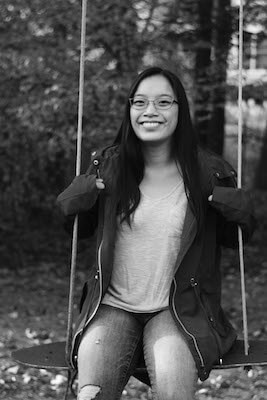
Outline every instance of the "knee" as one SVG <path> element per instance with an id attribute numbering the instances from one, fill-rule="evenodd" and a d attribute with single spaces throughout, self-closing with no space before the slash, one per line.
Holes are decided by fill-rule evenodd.
<path id="1" fill-rule="evenodd" d="M 97 399 L 101 391 L 101 388 L 98 386 L 89 384 L 84 386 L 79 391 L 77 400 L 92 400 Z"/>

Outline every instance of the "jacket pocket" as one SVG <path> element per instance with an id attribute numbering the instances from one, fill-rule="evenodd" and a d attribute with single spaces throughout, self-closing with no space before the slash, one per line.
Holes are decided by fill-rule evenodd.
<path id="1" fill-rule="evenodd" d="M 194 289 L 196 297 L 203 312 L 204 316 L 204 318 L 206 318 L 210 331 L 216 342 L 218 350 L 218 360 L 219 362 L 222 358 L 222 344 L 221 335 L 217 329 L 217 325 L 214 317 L 209 306 L 206 298 L 203 293 L 204 292 L 200 292 L 200 288 L 199 287 L 198 282 L 196 282 L 194 278 L 191 278 L 191 285 Z"/>
<path id="2" fill-rule="evenodd" d="M 205 292 L 202 292 L 200 296 L 203 304 L 204 309 L 206 310 L 207 318 L 208 318 L 213 329 L 222 337 L 226 337 L 229 333 L 230 329 L 232 329 L 232 327 L 230 323 L 226 318 L 223 311 L 220 306 L 218 306 L 218 310 L 215 315 L 207 295 Z"/>

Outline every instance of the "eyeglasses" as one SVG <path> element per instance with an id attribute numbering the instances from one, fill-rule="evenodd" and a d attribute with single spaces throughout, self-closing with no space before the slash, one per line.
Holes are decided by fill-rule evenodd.
<path id="1" fill-rule="evenodd" d="M 149 99 L 146 97 L 136 96 L 132 98 L 129 98 L 130 106 L 137 110 L 143 110 L 147 108 L 150 102 L 152 102 L 154 106 L 157 110 L 166 110 L 171 108 L 173 104 L 174 103 L 178 104 L 178 102 L 170 96 L 169 96 L 163 95 L 165 96 L 160 96 L 152 100 L 153 99 Z"/>

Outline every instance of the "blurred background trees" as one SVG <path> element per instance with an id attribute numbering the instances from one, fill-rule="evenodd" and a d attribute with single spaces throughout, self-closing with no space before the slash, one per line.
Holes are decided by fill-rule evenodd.
<path id="1" fill-rule="evenodd" d="M 81 5 L 81 0 L 2 0 L 0 6 L 0 114 L 1 138 L 0 142 L 1 216 L 0 232 L 1 238 L 0 251 L 6 261 L 18 265 L 22 262 L 25 252 L 32 255 L 40 252 L 40 248 L 55 247 L 55 236 L 60 228 L 60 217 L 55 205 L 55 197 L 73 178 L 75 167 Z M 233 38 L 238 29 L 238 12 L 234 2 L 227 0 L 123 0 L 95 0 L 88 2 L 84 115 L 83 126 L 83 160 L 82 171 L 86 169 L 91 149 L 111 143 L 119 127 L 129 86 L 137 72 L 147 66 L 156 64 L 168 67 L 179 75 L 187 88 L 192 108 L 192 117 L 202 143 L 222 155 L 225 148 L 226 100 L 236 101 L 236 83 L 227 85 L 227 73 L 233 47 Z M 265 2 L 260 0 L 247 0 L 245 7 L 245 23 L 261 24 L 261 41 L 266 40 L 267 13 Z M 257 182 L 266 189 L 265 178 L 261 176 L 264 168 L 260 167 Z M 261 86 L 256 95 L 266 99 L 266 86 Z M 267 157 L 263 156 L 261 162 L 265 162 Z M 236 141 L 236 131 L 233 136 Z"/>

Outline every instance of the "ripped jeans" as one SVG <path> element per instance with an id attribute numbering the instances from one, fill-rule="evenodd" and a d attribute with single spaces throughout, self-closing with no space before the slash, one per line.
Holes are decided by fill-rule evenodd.
<path id="1" fill-rule="evenodd" d="M 142 352 L 143 345 L 144 357 L 151 384 L 151 388 L 154 400 L 193 400 L 196 388 L 197 376 L 196 366 L 190 351 L 184 339 L 179 332 L 169 310 L 163 310 L 155 313 L 139 314 L 125 311 L 108 305 L 101 305 L 96 315 L 84 334 L 78 350 L 78 377 L 79 389 L 78 400 L 119 400 L 123 390 L 134 370 Z"/>

